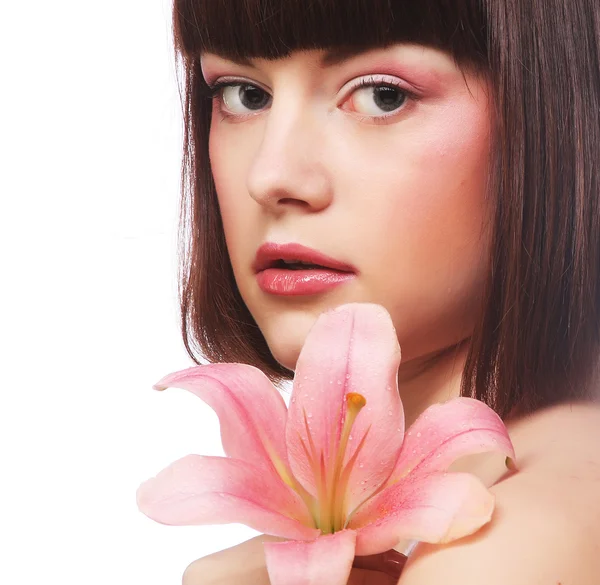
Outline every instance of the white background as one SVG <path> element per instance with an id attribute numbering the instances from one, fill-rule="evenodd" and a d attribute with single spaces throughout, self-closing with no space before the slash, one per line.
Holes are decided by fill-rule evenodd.
<path id="1" fill-rule="evenodd" d="M 187 453 L 221 454 L 218 418 L 197 397 L 177 388 L 158 393 L 150 387 L 165 374 L 193 365 L 180 338 L 176 280 L 176 255 L 182 122 L 171 35 L 171 0 L 29 1 L 7 0 L 0 3 L 0 363 L 2 376 L 0 414 L 1 467 L 0 486 L 0 583 L 4 584 L 179 585 L 184 568 L 194 559 L 250 538 L 256 532 L 238 525 L 207 527 L 170 527 L 153 522 L 137 510 L 134 493 L 140 483 Z"/>

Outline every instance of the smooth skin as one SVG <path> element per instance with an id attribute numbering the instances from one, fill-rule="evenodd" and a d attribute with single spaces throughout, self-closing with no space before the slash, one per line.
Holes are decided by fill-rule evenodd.
<path id="1" fill-rule="evenodd" d="M 488 83 L 473 72 L 460 69 L 447 54 L 430 48 L 405 44 L 328 60 L 324 51 L 296 52 L 286 59 L 238 64 L 209 53 L 201 57 L 206 83 L 230 82 L 214 99 L 210 139 L 210 156 L 228 248 L 238 288 L 277 360 L 292 370 L 308 331 L 322 311 L 346 302 L 374 302 L 385 306 L 392 318 L 403 353 L 398 379 L 408 426 L 427 406 L 457 396 L 473 321 L 487 271 L 486 259 L 489 242 L 487 185 L 491 120 Z M 597 585 L 600 569 L 600 409 L 587 405 L 560 405 L 508 426 L 518 456 L 519 473 L 507 476 L 501 460 L 483 456 L 461 460 L 455 467 L 477 474 L 496 495 L 497 508 L 492 523 L 474 535 L 447 546 L 419 545 L 409 560 L 399 581 L 403 585 L 517 585 L 550 584 Z M 325 294 L 294 298 L 269 295 L 259 289 L 251 267 L 258 247 L 265 242 L 299 242 L 356 267 L 357 278 Z M 267 537 L 260 537 L 192 563 L 184 573 L 183 585 L 268 584 L 262 543 Z M 355 569 L 349 583 L 387 584 L 393 581 L 371 571 Z"/>

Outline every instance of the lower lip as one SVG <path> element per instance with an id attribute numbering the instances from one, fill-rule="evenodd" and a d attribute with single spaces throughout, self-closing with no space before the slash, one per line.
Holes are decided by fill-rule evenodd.
<path id="1" fill-rule="evenodd" d="M 333 270 L 323 269 L 292 270 L 288 269 L 271 268 L 262 271 L 257 274 L 258 284 L 262 291 L 267 293 L 286 296 L 309 295 L 318 294 L 327 291 L 356 277 L 354 273 L 341 272 Z"/>

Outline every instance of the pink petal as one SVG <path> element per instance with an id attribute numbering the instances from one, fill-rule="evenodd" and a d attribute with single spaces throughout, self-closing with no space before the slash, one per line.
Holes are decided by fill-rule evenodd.
<path id="1" fill-rule="evenodd" d="M 320 536 L 315 540 L 308 542 L 270 542 L 264 544 L 267 568 L 271 585 L 321 585 L 325 583 L 329 585 L 347 585 L 354 557 L 356 534 L 353 530 L 344 530 L 333 534 Z"/>
<path id="2" fill-rule="evenodd" d="M 349 480 L 347 508 L 352 509 L 387 479 L 397 458 L 403 440 L 404 416 L 397 386 L 397 373 L 400 360 L 400 350 L 391 318 L 384 308 L 375 304 L 355 303 L 341 306 L 320 316 L 309 333 L 298 359 L 286 430 L 286 438 L 290 465 L 295 476 L 311 494 L 318 496 L 318 468 L 322 454 L 328 483 L 334 482 L 331 467 L 338 453 L 341 432 L 346 412 L 346 395 L 351 392 L 358 393 L 366 398 L 366 405 L 357 416 L 343 461 L 346 466 L 367 433 L 366 439 L 354 462 Z"/>
<path id="3" fill-rule="evenodd" d="M 153 388 L 161 390 L 171 386 L 189 390 L 208 404 L 219 416 L 223 449 L 228 456 L 248 462 L 262 469 L 264 473 L 279 477 L 290 474 L 285 447 L 285 428 L 287 409 L 282 397 L 263 372 L 252 366 L 241 364 L 211 364 L 191 368 L 168 375 L 159 381 Z"/>
<path id="4" fill-rule="evenodd" d="M 406 434 L 400 455 L 388 484 L 393 483 L 408 473 L 426 473 L 445 470 L 457 459 L 466 455 L 490 451 L 498 451 L 508 457 L 515 458 L 514 450 L 506 429 L 500 417 L 490 408 L 480 401 L 463 397 L 429 407 L 415 422 Z"/>
<path id="5" fill-rule="evenodd" d="M 376 554 L 389 550 L 403 539 L 434 543 L 445 543 L 473 533 L 490 521 L 494 507 L 494 497 L 474 475 L 467 473 L 435 473 L 410 476 L 386 489 L 363 505 L 351 518 L 348 527 L 357 530 L 356 555 Z"/>
<path id="6" fill-rule="evenodd" d="M 273 482 L 271 477 L 246 462 L 222 457 L 205 457 L 198 455 L 189 455 L 174 462 L 155 477 L 141 484 L 137 491 L 137 503 L 140 510 L 155 521 L 170 525 L 194 525 L 242 523 L 264 533 L 286 538 L 303 539 L 312 539 L 319 534 L 314 525 L 306 507 L 298 495 L 280 480 Z"/>

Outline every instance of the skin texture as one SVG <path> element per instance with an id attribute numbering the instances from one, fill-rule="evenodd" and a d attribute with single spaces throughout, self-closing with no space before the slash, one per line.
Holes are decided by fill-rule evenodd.
<path id="1" fill-rule="evenodd" d="M 239 290 L 277 360 L 292 370 L 308 331 L 322 311 L 345 302 L 375 302 L 390 311 L 402 350 L 399 384 L 408 426 L 428 405 L 458 396 L 466 350 L 487 269 L 488 227 L 487 182 L 491 124 L 488 83 L 468 71 L 461 71 L 445 53 L 417 46 L 400 45 L 386 49 L 366 52 L 327 69 L 320 63 L 321 51 L 300 52 L 278 61 L 255 60 L 249 68 L 207 53 L 201 61 L 208 84 L 221 80 L 253 84 L 271 97 L 260 111 L 247 110 L 239 99 L 239 87 L 226 89 L 214 102 L 210 141 L 210 154 L 228 248 Z M 596 584 L 600 568 L 600 497 L 600 410 L 589 405 L 562 405 L 508 425 L 520 472 L 508 476 L 501 460 L 483 456 L 461 460 L 455 467 L 478 475 L 496 496 L 496 512 L 490 525 L 472 536 L 446 546 L 420 545 L 408 561 L 400 580 L 401 585 L 471 585 Z M 258 247 L 265 242 L 299 242 L 356 267 L 356 279 L 323 295 L 307 297 L 277 297 L 261 292 L 251 267 Z M 263 536 L 191 563 L 184 574 L 183 585 L 268 585 L 262 545 Z M 377 84 L 400 83 L 419 97 L 405 102 L 389 117 L 377 122 L 373 116 L 381 116 L 371 88 L 353 89 L 356 81 L 372 77 Z M 349 584 L 386 585 L 397 581 L 373 571 L 354 569 Z"/>
<path id="2" fill-rule="evenodd" d="M 210 138 L 210 156 L 229 253 L 239 290 L 277 360 L 292 370 L 308 330 L 322 311 L 346 302 L 373 302 L 385 306 L 392 316 L 402 350 L 401 381 L 420 377 L 444 351 L 469 337 L 485 274 L 488 243 L 486 189 L 490 139 L 490 117 L 486 82 L 470 73 L 461 71 L 447 54 L 421 46 L 400 45 L 366 52 L 331 67 L 321 66 L 322 51 L 298 52 L 278 61 L 254 60 L 254 67 L 241 66 L 208 53 L 202 57 L 202 68 L 208 84 L 223 80 L 256 85 L 268 99 L 261 109 L 248 108 L 248 92 L 239 94 L 240 87 L 226 89 L 221 99 L 215 99 Z M 259 246 L 266 242 L 299 242 L 355 267 L 359 275 L 352 281 L 324 294 L 292 298 L 266 294 L 260 290 L 251 266 Z M 373 88 L 355 86 L 364 79 L 380 84 L 396 83 L 419 97 L 402 101 L 400 92 L 396 111 L 385 112 L 374 98 Z M 408 409 L 418 413 L 441 396 L 428 396 L 432 383 L 421 383 L 421 389 L 406 388 L 406 396 L 420 396 L 424 402 Z M 445 379 L 450 375 L 453 360 L 442 360 Z"/>

